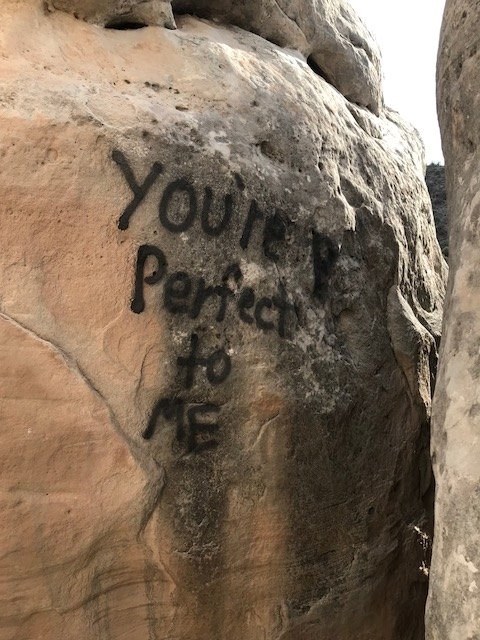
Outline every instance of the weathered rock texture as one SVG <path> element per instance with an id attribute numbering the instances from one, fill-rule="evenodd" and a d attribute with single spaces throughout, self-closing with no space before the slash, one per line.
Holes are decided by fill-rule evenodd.
<path id="1" fill-rule="evenodd" d="M 426 182 L 429 192 L 432 204 L 433 211 L 437 236 L 440 246 L 445 257 L 448 258 L 448 217 L 445 174 L 445 166 L 438 164 L 428 164 L 426 171 Z"/>
<path id="2" fill-rule="evenodd" d="M 382 105 L 380 56 L 375 43 L 347 2 L 341 0 L 245 0 L 171 0 L 175 11 L 193 13 L 200 16 L 217 18 L 225 22 L 232 23 L 258 34 L 281 46 L 297 49 L 307 56 L 339 91 L 349 99 L 378 113 Z"/>
<path id="3" fill-rule="evenodd" d="M 478 2 L 463 0 L 447 1 L 442 30 L 438 70 L 438 108 L 446 167 L 450 232 L 449 259 L 451 269 L 444 323 L 445 332 L 442 344 L 442 362 L 435 399 L 433 443 L 433 457 L 437 484 L 435 541 L 428 611 L 428 639 L 433 640 L 473 640 L 480 637 L 480 369 L 479 353 L 480 337 L 480 283 L 479 274 L 480 238 L 479 234 L 480 136 L 479 126 L 480 64 L 480 6 Z"/>
<path id="4" fill-rule="evenodd" d="M 383 105 L 381 82 L 380 56 L 377 46 L 346 0 L 173 0 L 169 1 L 153 0 L 48 0 L 48 7 L 69 11 L 79 18 L 105 25 L 122 25 L 127 21 L 176 28 L 171 9 L 180 14 L 187 13 L 216 20 L 228 24 L 233 24 L 255 33 L 280 46 L 295 49 L 308 57 L 312 64 L 348 99 L 370 109 L 378 114 Z"/>
<path id="5" fill-rule="evenodd" d="M 426 586 L 421 531 L 429 532 L 431 481 L 428 447 L 431 380 L 434 374 L 446 267 L 438 246 L 423 173 L 422 148 L 414 133 L 387 109 L 380 117 L 352 103 L 309 67 L 303 57 L 244 30 L 177 15 L 177 31 L 156 27 L 132 30 L 103 29 L 60 11 L 45 11 L 43 2 L 4 0 L 1 5 L 0 187 L 2 195 L 0 425 L 0 640 L 122 640 L 421 640 Z"/>

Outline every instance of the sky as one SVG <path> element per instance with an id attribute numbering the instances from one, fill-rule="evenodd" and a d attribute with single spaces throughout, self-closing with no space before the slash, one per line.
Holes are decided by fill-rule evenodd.
<path id="1" fill-rule="evenodd" d="M 384 90 L 386 104 L 396 110 L 419 130 L 425 144 L 427 162 L 443 162 L 443 158 L 436 114 L 435 81 L 436 60 L 441 22 L 444 4 L 444 0 L 403 0 L 397 3 L 386 0 L 349 0 L 351 4 L 363 20 L 379 44 L 383 58 Z"/>

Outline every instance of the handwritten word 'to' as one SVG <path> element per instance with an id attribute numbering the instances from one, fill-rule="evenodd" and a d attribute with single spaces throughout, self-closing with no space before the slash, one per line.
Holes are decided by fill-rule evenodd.
<path id="1" fill-rule="evenodd" d="M 191 389 L 194 383 L 195 367 L 205 367 L 207 378 L 210 384 L 215 386 L 223 383 L 229 376 L 232 368 L 231 359 L 224 349 L 220 349 L 214 352 L 207 357 L 202 357 L 198 355 L 199 339 L 198 334 L 192 334 L 191 339 L 190 354 L 186 357 L 177 357 L 177 363 L 180 368 L 186 368 L 186 378 L 185 385 L 187 389 Z"/>

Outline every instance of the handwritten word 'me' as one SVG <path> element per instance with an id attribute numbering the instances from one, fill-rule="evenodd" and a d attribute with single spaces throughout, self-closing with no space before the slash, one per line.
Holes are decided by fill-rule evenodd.
<path id="1" fill-rule="evenodd" d="M 218 416 L 220 412 L 220 407 L 212 403 L 190 403 L 184 399 L 176 397 L 163 397 L 154 406 L 148 423 L 142 435 L 145 440 L 150 440 L 156 432 L 160 418 L 176 423 L 176 438 L 179 443 L 185 443 L 187 452 L 199 451 L 212 448 L 217 445 L 217 440 L 212 437 L 203 438 L 199 443 L 199 437 L 217 432 L 219 428 L 218 422 L 212 422 L 212 416 Z M 231 359 L 223 348 L 206 355 L 199 354 L 199 338 L 197 334 L 192 334 L 190 341 L 190 351 L 188 355 L 177 358 L 177 363 L 180 369 L 186 371 L 184 383 L 186 389 L 191 389 L 194 385 L 196 368 L 205 368 L 205 373 L 209 384 L 216 386 L 225 382 L 231 373 L 232 366 Z"/>

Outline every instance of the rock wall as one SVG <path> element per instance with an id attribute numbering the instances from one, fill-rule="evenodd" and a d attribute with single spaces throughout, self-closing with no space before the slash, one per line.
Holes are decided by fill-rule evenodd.
<path id="1" fill-rule="evenodd" d="M 478 190 L 480 171 L 478 97 L 480 90 L 480 34 L 478 30 L 480 7 L 477 2 L 466 0 L 449 0 L 446 5 L 442 30 L 438 70 L 438 107 L 446 166 L 450 235 L 449 259 L 451 271 L 446 305 L 440 370 L 434 407 L 433 434 L 433 456 L 437 487 L 435 540 L 428 611 L 428 639 L 433 640 L 473 639 L 480 637 L 480 582 L 478 576 L 480 568 L 480 511 L 478 503 L 480 488 L 480 405 L 479 388 L 480 284 L 478 273 L 480 239 L 478 226 L 479 214 Z"/>
<path id="2" fill-rule="evenodd" d="M 0 640 L 147 638 L 157 640 L 421 640 L 426 590 L 424 536 L 430 534 L 432 489 L 428 447 L 431 385 L 435 370 L 446 268 L 438 246 L 423 171 L 423 153 L 415 133 L 390 110 L 360 108 L 310 67 L 302 53 L 281 47 L 245 29 L 184 15 L 175 16 L 176 30 L 154 27 L 130 29 L 140 17 L 126 12 L 127 22 L 119 23 L 118 5 L 105 7 L 118 29 L 90 23 L 92 4 L 75 2 L 77 17 L 36 0 L 4 0 L 0 6 L 2 79 L 0 162 L 3 249 L 0 255 L 0 501 Z M 318 9 L 318 29 L 328 28 L 328 3 L 304 4 Z"/>

